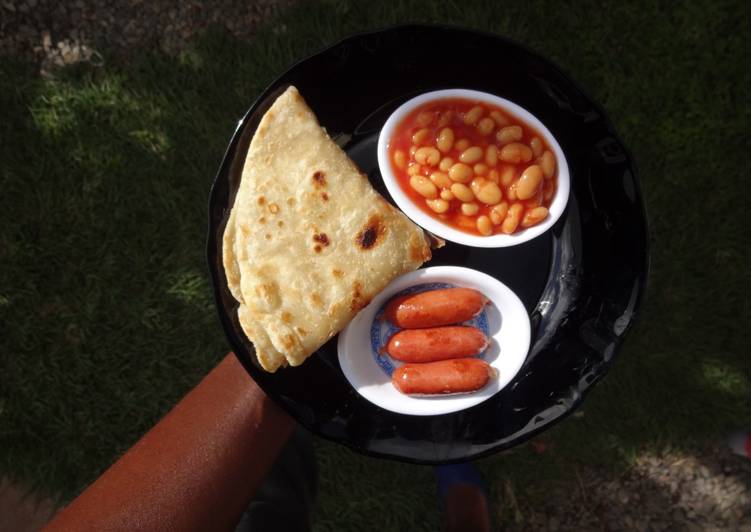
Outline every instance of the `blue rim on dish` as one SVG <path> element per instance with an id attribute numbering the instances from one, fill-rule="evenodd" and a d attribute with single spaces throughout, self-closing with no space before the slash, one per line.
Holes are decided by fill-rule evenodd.
<path id="1" fill-rule="evenodd" d="M 215 179 L 209 200 L 208 264 L 220 320 L 231 346 L 245 368 L 268 395 L 306 428 L 365 454 L 427 464 L 451 463 L 478 458 L 519 444 L 556 423 L 575 410 L 592 386 L 606 374 L 633 323 L 645 291 L 648 269 L 647 218 L 633 161 L 602 109 L 573 81 L 548 60 L 518 44 L 492 34 L 439 26 L 403 26 L 352 36 L 296 64 L 280 76 L 260 95 L 237 126 Z M 427 265 L 458 265 L 476 269 L 498 278 L 518 295 L 528 311 L 532 328 L 532 343 L 524 366 L 509 385 L 489 400 L 461 412 L 416 418 L 386 411 L 366 401 L 347 382 L 337 361 L 336 336 L 301 366 L 267 374 L 260 367 L 236 317 L 237 304 L 227 289 L 221 258 L 221 237 L 236 191 L 247 147 L 262 115 L 289 84 L 296 86 L 330 134 L 365 172 L 375 188 L 390 200 L 377 168 L 376 147 L 379 129 L 393 110 L 417 93 L 457 86 L 489 92 L 519 103 L 542 120 L 559 141 L 569 163 L 571 190 L 568 208 L 551 230 L 533 240 L 510 248 L 482 249 L 447 243 Z"/>

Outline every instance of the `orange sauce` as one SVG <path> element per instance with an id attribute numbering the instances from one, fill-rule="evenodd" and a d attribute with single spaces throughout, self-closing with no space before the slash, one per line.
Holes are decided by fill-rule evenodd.
<path id="1" fill-rule="evenodd" d="M 540 207 L 549 208 L 556 191 L 558 166 L 551 149 L 541 134 L 532 126 L 502 109 L 487 103 L 460 98 L 451 98 L 428 102 L 412 111 L 397 126 L 388 148 L 393 171 L 399 184 L 408 197 L 425 213 L 456 229 L 475 235 L 481 235 L 478 226 L 478 218 L 485 215 L 490 219 L 493 207 L 504 202 L 510 207 L 515 203 L 521 204 L 523 208 L 520 218 L 524 219 L 533 209 Z M 469 215 L 462 213 L 462 202 L 456 197 L 447 201 L 448 209 L 442 213 L 435 212 L 428 204 L 425 198 L 410 185 L 409 166 L 420 166 L 414 173 L 428 178 L 435 172 L 450 173 L 439 168 L 440 162 L 434 165 L 417 163 L 414 155 L 415 149 L 426 146 L 438 149 L 437 140 L 443 128 L 450 128 L 454 135 L 453 144 L 449 150 L 440 153 L 441 160 L 447 157 L 459 164 L 462 148 L 456 144 L 462 139 L 466 139 L 470 147 L 476 146 L 482 149 L 483 156 L 478 162 L 467 165 L 473 168 L 473 179 L 480 178 L 494 182 L 501 189 L 502 199 L 494 204 L 488 204 L 476 199 L 472 202 L 478 206 L 477 213 Z M 542 156 L 547 150 L 555 163 L 552 175 L 543 177 L 533 197 L 522 200 L 514 197 L 514 190 L 522 173 L 533 164 L 542 167 Z M 512 142 L 524 144 L 533 152 L 531 160 L 515 162 L 501 160 L 501 149 Z M 521 126 L 521 138 L 503 141 L 497 136 L 501 129 L 510 126 Z M 506 227 L 496 214 L 492 224 L 492 232 L 487 234 L 509 233 L 510 222 Z M 496 164 L 489 164 L 485 155 L 489 146 L 495 146 L 498 154 Z M 473 108 L 482 107 L 480 117 L 473 123 L 466 123 L 465 119 Z M 426 128 L 429 133 L 416 145 L 413 141 L 413 135 Z M 489 122 L 479 123 L 484 119 L 491 119 L 494 124 L 488 133 Z M 511 233 L 524 229 L 521 220 Z M 401 167 L 397 161 L 396 152 L 401 152 Z M 436 185 L 439 193 L 447 188 Z M 472 185 L 471 180 L 465 183 L 468 187 Z M 482 163 L 486 168 L 474 166 Z M 532 149 L 533 138 L 536 146 Z M 507 177 L 504 183 L 503 174 Z"/>

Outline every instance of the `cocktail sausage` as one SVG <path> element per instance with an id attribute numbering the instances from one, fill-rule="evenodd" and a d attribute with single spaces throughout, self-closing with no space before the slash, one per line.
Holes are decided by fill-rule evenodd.
<path id="1" fill-rule="evenodd" d="M 428 291 L 399 297 L 392 300 L 386 307 L 385 315 L 388 320 L 398 327 L 410 329 L 442 326 L 460 323 L 468 320 L 479 314 L 487 302 L 487 298 L 477 291 L 469 288 L 448 288 Z"/>
<path id="2" fill-rule="evenodd" d="M 387 345 L 387 352 L 394 359 L 409 363 L 421 363 L 474 356 L 485 350 L 488 345 L 488 338 L 478 328 L 463 326 L 447 326 L 441 327 L 418 329 L 405 329 L 393 335 Z"/>
<path id="3" fill-rule="evenodd" d="M 467 358 L 417 364 L 407 364 L 395 370 L 392 375 L 392 384 L 401 392 L 405 394 L 440 394 L 463 393 L 475 391 L 485 386 L 496 373 L 492 367 L 481 359 Z"/>

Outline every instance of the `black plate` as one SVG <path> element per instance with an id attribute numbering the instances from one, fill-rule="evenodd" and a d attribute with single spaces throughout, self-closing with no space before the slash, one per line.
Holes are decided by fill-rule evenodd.
<path id="1" fill-rule="evenodd" d="M 474 458 L 516 445 L 563 418 L 580 404 L 587 390 L 606 373 L 635 317 L 644 290 L 648 266 L 646 218 L 633 163 L 602 110 L 553 64 L 519 45 L 496 36 L 452 28 L 425 26 L 402 26 L 387 30 L 353 36 L 295 65 L 273 82 L 251 107 L 234 134 L 212 188 L 209 209 L 208 261 L 220 318 L 228 338 L 240 361 L 265 392 L 304 426 L 325 437 L 365 453 L 422 463 L 444 463 Z M 291 83 L 297 87 L 326 129 L 368 175 L 375 188 L 390 200 L 377 168 L 376 145 L 380 128 L 392 111 L 409 98 L 423 92 L 446 88 L 467 88 L 489 92 L 514 101 L 535 114 L 557 138 L 567 158 L 571 177 L 571 196 L 565 213 L 551 231 L 527 243 L 510 248 L 482 249 L 448 243 L 427 265 L 462 265 L 496 276 L 519 295 L 530 314 L 533 341 L 526 362 L 514 380 L 493 398 L 464 411 L 438 416 L 405 416 L 381 409 L 362 398 L 346 380 L 338 364 L 335 337 L 302 365 L 268 374 L 261 369 L 236 317 L 237 304 L 228 291 L 221 261 L 221 237 L 234 197 L 249 142 L 261 118 L 277 96 Z"/>

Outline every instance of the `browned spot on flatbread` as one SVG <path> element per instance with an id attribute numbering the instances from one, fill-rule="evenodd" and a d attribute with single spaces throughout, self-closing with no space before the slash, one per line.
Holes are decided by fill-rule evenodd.
<path id="1" fill-rule="evenodd" d="M 328 202 L 329 196 L 326 192 L 322 192 L 321 195 L 321 197 L 325 203 L 327 200 Z"/>
<path id="2" fill-rule="evenodd" d="M 291 197 L 289 199 L 288 197 L 286 201 L 289 206 L 294 206 L 296 202 L 295 198 Z"/>
<path id="3" fill-rule="evenodd" d="M 316 244 L 313 249 L 316 253 L 320 253 L 322 251 L 322 247 L 320 245 Z"/>
<path id="4" fill-rule="evenodd" d="M 298 334 L 302 337 L 304 337 L 308 335 L 308 331 L 305 329 L 301 327 L 296 327 L 295 329 Z"/>
<path id="5" fill-rule="evenodd" d="M 265 203 L 265 197 L 263 196 L 259 196 L 257 201 L 258 203 L 258 205 L 264 205 Z"/>
<path id="6" fill-rule="evenodd" d="M 266 240 L 270 240 L 272 239 L 272 235 L 267 233 L 266 235 L 265 233 L 265 238 Z"/>
<path id="7" fill-rule="evenodd" d="M 285 350 L 290 351 L 296 346 L 297 342 L 296 338 L 292 334 L 288 334 L 281 337 L 281 342 L 282 346 Z"/>
<path id="8" fill-rule="evenodd" d="M 278 306 L 278 301 L 279 295 L 278 286 L 273 282 L 268 282 L 257 285 L 254 289 L 255 294 L 265 303 L 273 307 Z"/>
<path id="9" fill-rule="evenodd" d="M 282 228 L 284 226 L 284 222 L 281 220 L 280 220 L 277 222 L 277 226 L 280 228 Z"/>
<path id="10" fill-rule="evenodd" d="M 279 212 L 280 210 L 279 206 L 275 203 L 270 203 L 268 207 L 268 210 L 273 214 L 275 214 Z"/>
<path id="11" fill-rule="evenodd" d="M 250 228 L 247 224 L 243 223 L 242 225 L 241 223 L 241 231 L 243 234 L 243 235 L 247 237 L 250 233 Z"/>
<path id="12" fill-rule="evenodd" d="M 319 307 L 323 306 L 322 305 L 322 300 L 320 296 L 317 292 L 312 292 L 310 295 L 310 299 L 314 306 Z"/>
<path id="13" fill-rule="evenodd" d="M 281 314 L 281 319 L 283 323 L 291 323 L 292 319 L 292 315 L 288 312 L 284 310 Z"/>
<path id="14" fill-rule="evenodd" d="M 335 268 L 332 271 L 332 275 L 337 278 L 341 278 L 344 276 L 344 272 Z"/>
<path id="15" fill-rule="evenodd" d="M 370 300 L 363 297 L 362 290 L 362 285 L 360 281 L 356 280 L 353 284 L 352 289 L 352 295 L 350 305 L 350 309 L 355 312 L 356 312 L 367 306 Z"/>
<path id="16" fill-rule="evenodd" d="M 315 233 L 313 236 L 313 240 L 323 245 L 323 246 L 327 246 L 331 243 L 330 242 L 326 233 Z"/>
<path id="17" fill-rule="evenodd" d="M 336 315 L 340 310 L 343 305 L 343 302 L 337 301 L 338 302 L 334 302 L 327 310 L 327 313 L 326 313 L 328 317 L 332 317 Z"/>
<path id="18" fill-rule="evenodd" d="M 261 224 L 265 224 L 266 222 L 266 218 L 262 216 L 262 217 L 259 218 L 258 222 Z"/>
<path id="19" fill-rule="evenodd" d="M 377 214 L 371 216 L 361 230 L 357 234 L 355 239 L 357 247 L 363 250 L 369 250 L 380 244 L 387 229 L 381 216 Z"/>
<path id="20" fill-rule="evenodd" d="M 314 186 L 319 187 L 325 187 L 326 183 L 325 173 L 324 172 L 319 170 L 314 173 L 312 177 L 313 182 Z"/>

